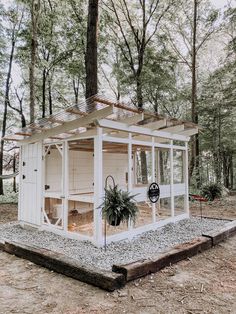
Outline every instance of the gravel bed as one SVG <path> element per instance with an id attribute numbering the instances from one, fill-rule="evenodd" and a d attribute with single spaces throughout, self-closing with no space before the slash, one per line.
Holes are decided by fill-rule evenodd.
<path id="1" fill-rule="evenodd" d="M 202 232 L 213 230 L 222 226 L 229 221 L 203 218 L 191 218 L 182 220 L 174 224 L 170 223 L 154 231 L 150 231 L 136 237 L 131 241 L 123 241 L 112 243 L 107 247 L 106 253 L 103 248 L 97 248 L 88 241 L 81 241 L 68 239 L 50 232 L 42 231 L 34 231 L 22 229 L 18 223 L 11 223 L 0 226 L 0 238 L 12 241 L 19 241 L 24 242 L 29 245 L 33 245 L 61 253 L 80 261 L 83 266 L 97 267 L 110 271 L 113 264 L 124 264 L 146 258 L 151 258 L 155 255 L 175 245 L 189 241 L 196 237 L 201 236 Z"/>

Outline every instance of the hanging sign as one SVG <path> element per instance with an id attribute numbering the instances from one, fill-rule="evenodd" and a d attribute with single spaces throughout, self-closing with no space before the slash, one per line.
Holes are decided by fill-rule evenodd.
<path id="1" fill-rule="evenodd" d="M 160 190 L 159 185 L 155 182 L 154 182 L 150 184 L 148 191 L 148 197 L 151 202 L 152 203 L 156 203 L 158 201 L 160 194 Z"/>

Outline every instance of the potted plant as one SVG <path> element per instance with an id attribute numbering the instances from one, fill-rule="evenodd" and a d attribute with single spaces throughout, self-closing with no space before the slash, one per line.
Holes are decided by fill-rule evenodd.
<path id="1" fill-rule="evenodd" d="M 99 207 L 102 208 L 102 212 L 103 216 L 111 226 L 118 226 L 120 223 L 126 221 L 127 223 L 130 218 L 134 223 L 138 213 L 138 208 L 134 200 L 135 195 L 130 195 L 130 193 L 122 190 L 118 188 L 118 184 L 113 187 L 109 187 L 108 189 L 105 189 L 105 193 L 104 202 Z"/>

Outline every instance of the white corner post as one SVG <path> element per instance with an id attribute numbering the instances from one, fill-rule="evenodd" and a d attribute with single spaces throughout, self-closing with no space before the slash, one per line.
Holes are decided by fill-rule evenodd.
<path id="1" fill-rule="evenodd" d="M 64 181 L 63 179 L 64 184 L 63 189 L 64 200 L 62 200 L 63 202 L 63 228 L 66 233 L 68 230 L 68 203 L 69 185 L 69 154 L 68 143 L 66 140 L 63 144 L 63 175 Z"/>
<path id="2" fill-rule="evenodd" d="M 132 133 L 129 133 L 128 136 L 129 141 L 128 142 L 128 192 L 132 192 L 133 182 L 132 170 L 133 166 L 132 159 Z M 130 231 L 133 227 L 132 223 L 129 219 L 128 224 L 128 228 Z"/>
<path id="3" fill-rule="evenodd" d="M 22 145 L 20 145 L 19 150 L 19 182 L 18 199 L 18 221 L 21 221 L 23 207 L 22 209 L 22 192 L 23 194 L 22 187 Z M 41 188 L 42 190 L 42 187 Z"/>
<path id="4" fill-rule="evenodd" d="M 131 192 L 132 188 L 132 166 L 133 168 L 132 161 L 132 135 L 130 132 L 128 138 L 129 139 L 128 146 L 128 191 Z"/>
<path id="5" fill-rule="evenodd" d="M 161 149 L 157 148 L 156 157 L 155 163 L 156 171 L 156 179 L 158 184 L 161 185 L 160 170 L 161 165 L 160 164 L 160 150 Z M 157 203 L 156 213 L 156 217 L 157 217 L 160 211 L 160 200 L 161 194 Z"/>
<path id="6" fill-rule="evenodd" d="M 173 217 L 175 216 L 174 203 L 174 170 L 173 153 L 173 140 L 171 140 L 170 157 L 170 187 L 171 203 L 171 217 Z"/>
<path id="7" fill-rule="evenodd" d="M 93 235 L 94 239 L 94 243 L 98 246 L 102 246 L 103 242 L 102 231 L 103 226 L 102 221 L 102 212 L 101 208 L 98 208 L 101 204 L 103 201 L 103 194 L 104 196 L 103 189 L 103 151 L 102 153 L 103 145 L 102 128 L 98 127 L 97 128 L 97 134 L 94 138 L 94 233 Z"/>
<path id="8" fill-rule="evenodd" d="M 151 155 L 152 161 L 152 182 L 155 182 L 155 140 L 153 136 L 152 138 L 152 151 Z M 152 203 L 152 222 L 155 223 L 156 221 L 156 204 L 154 203 Z"/>
<path id="9" fill-rule="evenodd" d="M 184 166 L 184 174 L 185 190 L 184 205 L 184 209 L 185 213 L 189 216 L 189 185 L 188 162 L 188 142 L 185 142 L 185 149 L 183 158 Z"/>

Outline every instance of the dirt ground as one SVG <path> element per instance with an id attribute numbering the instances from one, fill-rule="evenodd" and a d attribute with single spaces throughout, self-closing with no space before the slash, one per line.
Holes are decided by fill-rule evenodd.
<path id="1" fill-rule="evenodd" d="M 159 272 L 129 283 L 122 290 L 109 293 L 102 290 L 55 273 L 24 260 L 0 251 L 0 313 L 30 313 L 61 313 L 65 314 L 110 313 L 116 314 L 125 313 L 145 314 L 150 313 L 186 313 L 190 314 L 209 313 L 236 313 L 236 235 L 223 243 L 206 252 L 167 268 Z M 221 217 L 236 219 L 236 195 L 223 201 L 218 201 L 210 205 L 204 205 L 203 214 L 209 216 Z M 0 223 L 16 219 L 16 205 L 0 205 Z M 192 210 L 193 214 L 199 214 L 198 204 L 192 204 Z"/>

